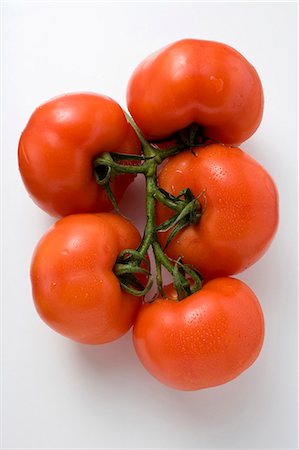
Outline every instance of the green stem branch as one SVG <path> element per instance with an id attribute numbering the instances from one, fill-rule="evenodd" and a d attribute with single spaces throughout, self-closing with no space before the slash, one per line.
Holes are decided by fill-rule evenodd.
<path id="1" fill-rule="evenodd" d="M 156 201 L 158 201 L 176 212 L 176 216 L 180 218 L 181 215 L 185 209 L 187 211 L 183 218 L 192 210 L 192 206 L 197 200 L 193 198 L 188 200 L 186 194 L 183 200 L 180 195 L 176 198 L 167 193 L 159 189 L 157 181 L 157 169 L 159 164 L 165 159 L 183 150 L 180 146 L 171 148 L 167 150 L 161 150 L 156 146 L 149 143 L 143 136 L 141 132 L 130 116 L 126 114 L 128 122 L 132 125 L 142 145 L 144 158 L 143 163 L 136 166 L 117 164 L 109 154 L 102 155 L 95 160 L 95 169 L 100 166 L 100 174 L 101 170 L 105 174 L 103 167 L 109 167 L 111 172 L 120 173 L 143 173 L 146 179 L 146 224 L 142 240 L 138 248 L 133 251 L 129 249 L 125 250 L 121 253 L 115 266 L 114 271 L 121 280 L 122 287 L 135 295 L 143 295 L 151 286 L 152 278 L 147 269 L 140 269 L 141 262 L 145 259 L 150 246 L 152 246 L 156 265 L 156 279 L 158 290 L 160 295 L 164 296 L 162 276 L 162 265 L 171 273 L 178 296 L 178 301 L 194 292 L 194 289 L 200 289 L 201 283 L 201 278 L 197 271 L 192 269 L 182 263 L 180 258 L 176 261 L 171 260 L 165 253 L 158 240 L 158 228 L 156 224 Z M 136 294 L 138 285 L 135 275 L 142 274 L 146 275 L 148 273 L 150 281 L 148 286 L 144 289 L 140 289 L 140 294 Z M 127 286 L 125 280 L 126 274 L 128 277 L 128 284 Z"/>
<path id="2" fill-rule="evenodd" d="M 163 204 L 169 208 L 174 210 L 178 212 L 180 212 L 184 206 L 185 205 L 181 202 L 172 200 L 168 198 L 157 188 L 156 189 L 154 193 L 154 196 L 157 201 Z"/>

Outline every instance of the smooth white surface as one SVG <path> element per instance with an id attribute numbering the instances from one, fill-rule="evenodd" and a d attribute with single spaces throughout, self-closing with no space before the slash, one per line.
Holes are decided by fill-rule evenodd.
<path id="1" fill-rule="evenodd" d="M 8 2 L 3 4 L 2 156 L 3 160 L 3 307 L 2 448 L 79 448 L 255 448 L 297 448 L 297 184 L 297 3 L 46 3 L 20 3 Z M 38 317 L 33 307 L 28 273 L 31 255 L 36 242 L 53 221 L 31 202 L 22 184 L 17 167 L 17 147 L 19 136 L 33 110 L 41 103 L 56 95 L 73 91 L 95 91 L 111 96 L 125 106 L 125 89 L 130 73 L 146 55 L 166 44 L 184 37 L 201 38 L 222 41 L 235 47 L 255 65 L 263 82 L 265 93 L 265 112 L 263 122 L 257 133 L 242 147 L 266 167 L 276 181 L 280 195 L 280 225 L 278 234 L 270 250 L 256 265 L 240 275 L 258 295 L 265 314 L 266 334 L 263 350 L 257 362 L 239 378 L 221 387 L 190 393 L 175 391 L 161 385 L 147 374 L 136 359 L 129 334 L 117 342 L 101 347 L 83 346 L 67 340 L 50 330 Z M 142 227 L 143 205 L 136 206 L 143 189 L 142 180 L 138 179 L 128 192 L 121 206 L 124 212 Z"/>

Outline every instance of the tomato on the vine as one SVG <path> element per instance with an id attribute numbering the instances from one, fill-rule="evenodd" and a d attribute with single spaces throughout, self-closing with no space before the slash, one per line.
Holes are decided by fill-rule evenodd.
<path id="1" fill-rule="evenodd" d="M 96 183 L 93 168 L 93 159 L 104 152 L 115 152 L 139 154 L 141 150 L 141 145 L 132 127 L 127 121 L 124 113 L 120 106 L 112 99 L 101 95 L 90 93 L 75 93 L 57 97 L 36 109 L 21 136 L 18 154 L 20 171 L 25 185 L 30 195 L 37 205 L 53 216 L 63 216 L 68 214 L 79 213 L 108 211 L 112 209 L 112 204 L 103 187 Z M 119 175 L 112 181 L 110 186 L 116 200 L 120 200 L 125 190 L 135 177 L 131 174 Z"/>
<path id="2" fill-rule="evenodd" d="M 166 252 L 170 257 L 175 259 L 182 257 L 182 262 L 195 266 L 207 279 L 239 273 L 257 261 L 269 247 L 278 226 L 278 196 L 275 184 L 270 176 L 262 166 L 239 148 L 233 148 L 218 144 L 214 144 L 203 147 L 195 148 L 191 151 L 185 151 L 169 159 L 161 170 L 158 178 L 159 186 L 174 196 L 178 195 L 184 188 L 189 188 L 202 205 L 203 211 L 197 224 L 187 226 L 172 239 L 167 247 Z M 161 203 L 157 203 L 157 220 L 158 224 L 166 221 L 173 215 L 173 211 Z M 171 231 L 158 233 L 160 241 L 164 246 Z"/>
<path id="3" fill-rule="evenodd" d="M 120 337 L 132 326 L 141 303 L 141 298 L 125 292 L 121 289 L 120 283 L 113 269 L 118 256 L 122 250 L 129 248 L 135 249 L 140 242 L 140 236 L 135 226 L 122 217 L 111 213 L 102 213 L 98 214 L 84 214 L 70 215 L 57 221 L 42 238 L 36 248 L 33 256 L 31 268 L 31 276 L 33 297 L 38 313 L 45 322 L 56 331 L 78 342 L 89 344 L 100 344 L 114 340 Z"/>
<path id="4" fill-rule="evenodd" d="M 209 137 L 224 143 L 237 145 L 249 138 L 255 131 L 259 125 L 263 112 L 263 90 L 258 74 L 252 65 L 238 52 L 224 43 L 192 39 L 183 39 L 165 47 L 146 58 L 135 70 L 129 82 L 127 93 L 127 102 L 130 113 L 146 137 L 153 139 L 164 138 L 194 122 L 204 127 L 205 134 Z"/>
<path id="5" fill-rule="evenodd" d="M 148 372 L 165 385 L 182 390 L 196 390 L 216 386 L 232 380 L 253 364 L 261 350 L 264 337 L 264 318 L 258 299 L 245 283 L 229 276 L 240 272 L 257 261 L 270 245 L 278 225 L 278 194 L 273 180 L 262 166 L 236 146 L 251 136 L 259 126 L 263 112 L 263 90 L 257 71 L 239 52 L 222 43 L 192 39 L 184 39 L 169 45 L 145 59 L 135 70 L 128 84 L 127 101 L 132 118 L 111 98 L 91 93 L 74 93 L 54 98 L 35 110 L 20 138 L 18 150 L 19 169 L 26 188 L 37 205 L 53 216 L 66 216 L 56 222 L 40 240 L 33 254 L 30 273 L 34 303 L 38 314 L 53 330 L 74 341 L 86 344 L 103 344 L 119 338 L 133 326 L 133 341 L 137 355 Z M 146 178 L 146 223 L 142 239 L 136 227 L 121 215 L 107 212 L 117 205 L 129 185 L 138 173 Z M 147 254 L 151 246 L 156 267 L 157 294 L 150 302 L 142 302 L 154 283 Z M 172 284 L 163 288 L 163 272 L 165 268 L 172 277 Z"/>
<path id="6" fill-rule="evenodd" d="M 178 302 L 176 292 L 171 284 L 165 290 L 166 299 L 161 297 L 150 303 L 145 303 L 140 310 L 133 331 L 134 344 L 138 357 L 148 372 L 161 382 L 171 387 L 182 390 L 196 390 L 219 385 L 229 381 L 236 377 L 249 367 L 256 359 L 261 349 L 264 336 L 264 323 L 262 310 L 255 295 L 246 284 L 236 279 L 230 278 L 218 278 L 206 283 L 201 290 Z"/>

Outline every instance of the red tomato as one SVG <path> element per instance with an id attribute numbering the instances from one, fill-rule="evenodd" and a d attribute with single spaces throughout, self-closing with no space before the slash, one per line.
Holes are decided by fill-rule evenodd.
<path id="1" fill-rule="evenodd" d="M 174 237 L 167 248 L 166 253 L 176 260 L 181 255 L 183 262 L 193 265 L 207 278 L 231 275 L 242 271 L 257 261 L 264 253 L 269 246 L 276 231 L 278 223 L 278 194 L 273 180 L 263 167 L 248 155 L 238 148 L 231 148 L 218 144 L 194 149 L 194 154 L 188 150 L 169 159 L 159 174 L 159 186 L 176 197 L 182 189 L 189 187 L 196 198 L 204 189 L 206 194 L 199 199 L 205 209 L 197 224 L 185 228 Z M 167 220 L 175 213 L 160 203 L 157 206 L 157 219 L 159 224 Z M 160 241 L 165 244 L 169 232 L 159 233 Z"/>
<path id="2" fill-rule="evenodd" d="M 129 111 L 139 127 L 147 137 L 153 139 L 164 138 L 194 122 L 203 125 L 207 136 L 227 144 L 239 144 L 247 139 L 255 132 L 261 120 L 263 111 L 263 92 L 261 82 L 255 69 L 241 54 L 232 48 L 222 43 L 189 39 L 185 39 L 174 43 L 151 55 L 142 62 L 135 70 L 129 82 L 127 93 L 127 102 Z"/>
<path id="3" fill-rule="evenodd" d="M 254 293 L 241 281 L 231 278 L 219 278 L 206 283 L 201 290 L 179 302 L 176 299 L 176 293 L 171 284 L 166 289 L 166 298 L 159 298 L 151 303 L 145 303 L 141 308 L 134 326 L 133 335 L 135 349 L 140 360 L 149 373 L 163 383 L 171 387 L 182 390 L 196 390 L 219 385 L 227 382 L 236 377 L 250 366 L 256 359 L 261 349 L 264 335 L 264 324 L 262 310 Z"/>
<path id="4" fill-rule="evenodd" d="M 81 343 L 92 344 L 100 344 L 112 341 L 120 337 L 132 326 L 141 303 L 141 299 L 123 291 L 113 270 L 117 257 L 122 250 L 129 248 L 135 249 L 140 244 L 140 236 L 137 230 L 130 222 L 119 216 L 109 213 L 99 214 L 81 214 L 68 216 L 55 223 L 39 242 L 33 256 L 31 268 L 31 276 L 33 296 L 38 313 L 48 325 L 61 334 Z"/>
<path id="5" fill-rule="evenodd" d="M 74 213 L 107 211 L 112 209 L 112 205 L 103 188 L 96 183 L 93 171 L 93 161 L 95 157 L 104 152 L 140 153 L 140 144 L 134 131 L 127 121 L 121 108 L 114 100 L 100 95 L 88 93 L 62 95 L 38 107 L 31 117 L 21 137 L 19 145 L 19 167 L 25 185 L 31 197 L 40 207 L 53 216 L 62 216 Z M 134 175 L 126 175 L 117 176 L 111 186 L 115 199 L 119 201 L 127 187 L 133 181 Z"/>

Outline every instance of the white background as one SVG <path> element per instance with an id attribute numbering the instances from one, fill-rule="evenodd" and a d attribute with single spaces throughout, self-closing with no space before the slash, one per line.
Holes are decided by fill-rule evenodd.
<path id="1" fill-rule="evenodd" d="M 297 198 L 297 3 L 153 3 L 25 3 L 7 2 L 2 5 L 3 44 L 2 125 L 3 274 L 2 365 L 2 429 L 3 435 L 2 448 L 68 449 L 109 448 L 280 448 L 297 448 Z M 184 37 L 201 38 L 222 41 L 238 49 L 258 70 L 265 89 L 265 114 L 258 132 L 242 147 L 264 165 L 276 181 L 280 195 L 280 228 L 271 249 L 256 265 L 240 275 L 258 295 L 265 314 L 266 334 L 263 350 L 257 362 L 237 379 L 223 386 L 191 393 L 172 390 L 160 384 L 144 371 L 133 352 L 130 333 L 118 341 L 105 346 L 95 347 L 76 344 L 51 331 L 38 317 L 33 307 L 29 277 L 30 258 L 36 242 L 53 221 L 31 202 L 22 184 L 17 167 L 17 147 L 19 136 L 33 110 L 41 103 L 56 95 L 73 91 L 93 91 L 109 95 L 125 106 L 126 84 L 133 69 L 146 55 L 166 44 Z M 121 205 L 124 212 L 142 227 L 143 205 L 138 200 L 143 189 L 142 180 L 137 179 Z"/>

